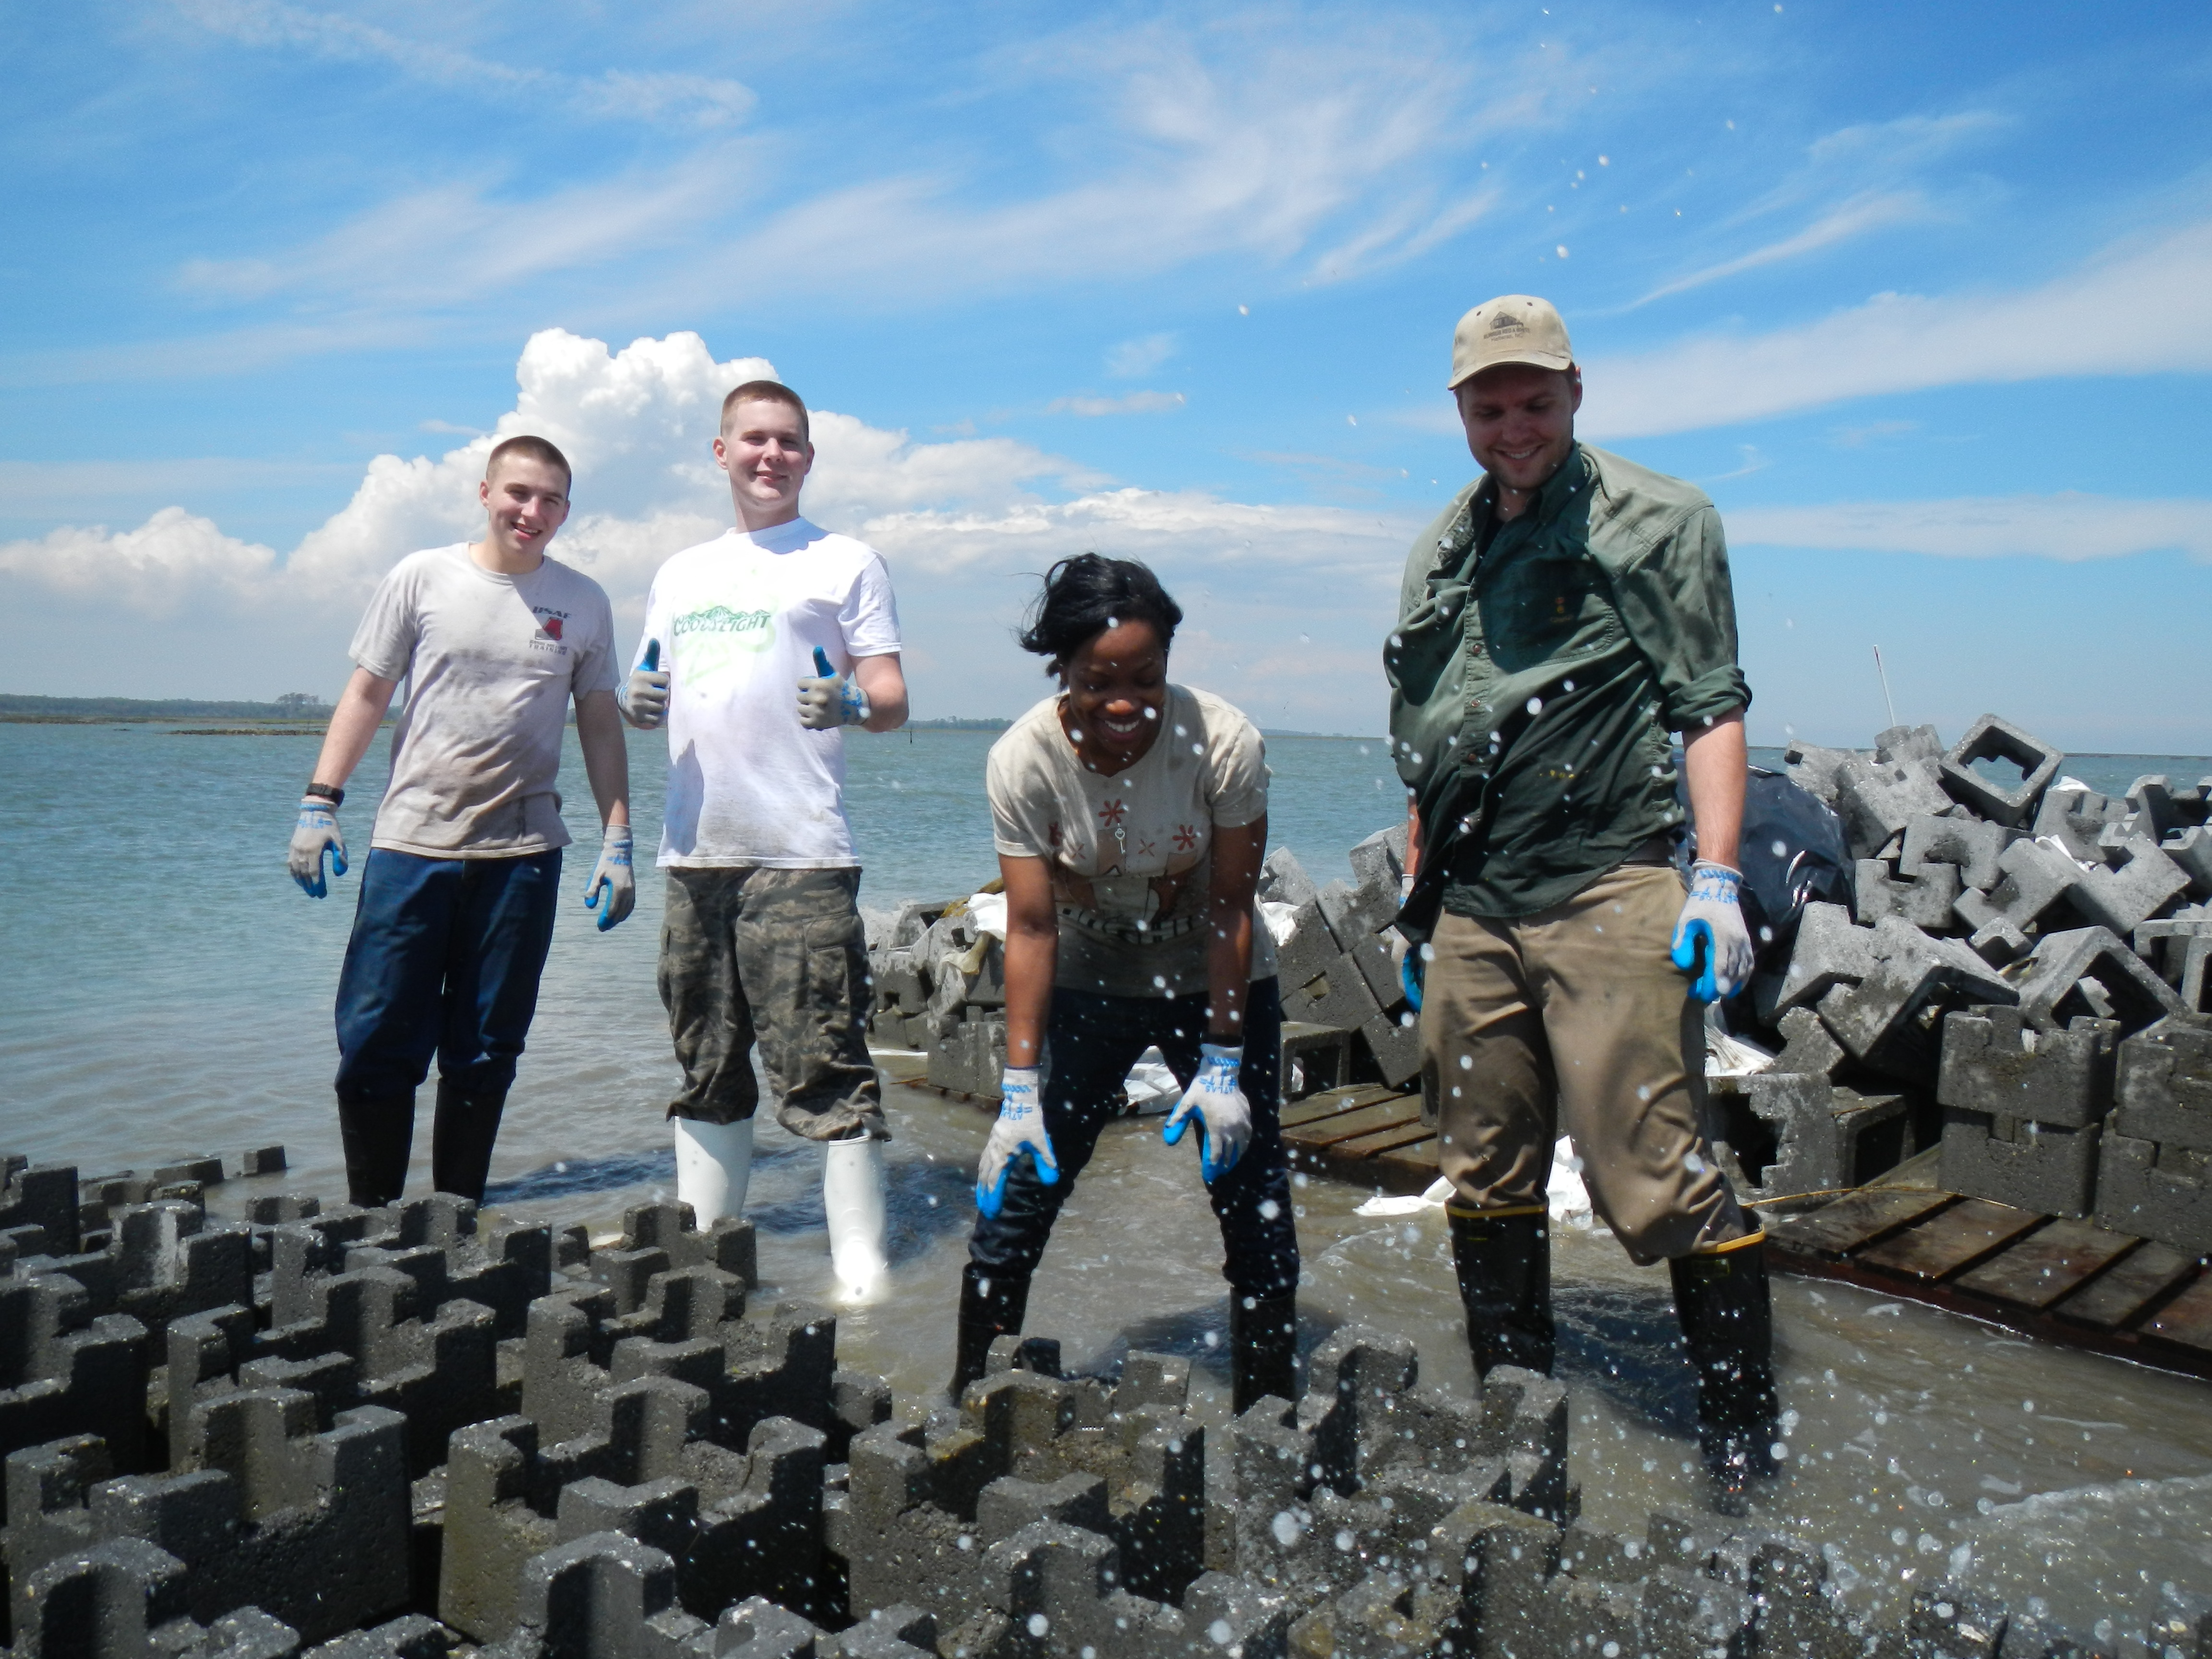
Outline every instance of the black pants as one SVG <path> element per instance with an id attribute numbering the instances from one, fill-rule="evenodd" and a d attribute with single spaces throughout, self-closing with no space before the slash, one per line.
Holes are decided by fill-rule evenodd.
<path id="1" fill-rule="evenodd" d="M 1207 994 L 1157 999 L 1115 997 L 1054 988 L 1046 1036 L 1049 1066 L 1043 1091 L 1043 1116 L 1059 1166 L 1059 1181 L 1050 1186 L 1039 1182 L 1028 1156 L 1014 1159 L 998 1217 L 978 1216 L 969 1244 L 971 1261 L 984 1272 L 1026 1277 L 1035 1272 L 1056 1217 L 1094 1150 L 1098 1134 L 1118 1108 L 1127 1073 L 1146 1048 L 1157 1045 L 1175 1076 L 1186 1088 L 1195 1074 L 1207 1023 Z M 1225 1247 L 1224 1276 L 1238 1295 L 1267 1299 L 1295 1291 L 1300 1264 L 1291 1200 L 1288 1159 L 1280 1136 L 1280 1007 L 1278 981 L 1271 978 L 1250 985 L 1244 1012 L 1245 1045 L 1239 1083 L 1251 1109 L 1254 1135 L 1236 1165 L 1208 1190 Z M 1199 1161 L 1188 1139 L 1200 1132 L 1194 1121 L 1184 1138 L 1194 1180 Z"/>

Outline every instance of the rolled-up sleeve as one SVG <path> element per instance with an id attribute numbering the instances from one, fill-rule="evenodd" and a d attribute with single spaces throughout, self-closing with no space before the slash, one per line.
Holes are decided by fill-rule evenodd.
<path id="1" fill-rule="evenodd" d="M 1696 508 L 1639 558 L 1614 575 L 1614 599 L 1623 624 L 1658 677 L 1663 723 L 1671 732 L 1694 729 L 1747 708 L 1752 694 L 1737 660 L 1737 633 L 1729 561 L 1720 518 L 1714 507 Z"/>

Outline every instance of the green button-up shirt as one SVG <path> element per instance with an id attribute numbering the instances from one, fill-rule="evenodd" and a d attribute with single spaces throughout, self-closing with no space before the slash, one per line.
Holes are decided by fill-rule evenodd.
<path id="1" fill-rule="evenodd" d="M 1472 484 L 1414 541 L 1405 571 L 1397 627 L 1385 651 L 1394 757 L 1422 813 L 1421 878 L 1402 920 L 1425 937 L 1440 905 L 1456 915 L 1500 919 L 1530 915 L 1566 900 L 1680 821 L 1670 736 L 1746 708 L 1751 694 L 1738 665 L 1732 591 L 1720 519 L 1707 496 L 1689 484 L 1579 443 L 1528 513 L 1495 524 L 1494 489 L 1486 475 Z"/>

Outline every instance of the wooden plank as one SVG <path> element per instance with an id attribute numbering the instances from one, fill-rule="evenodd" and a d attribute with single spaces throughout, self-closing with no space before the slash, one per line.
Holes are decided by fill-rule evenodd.
<path id="1" fill-rule="evenodd" d="M 1916 1225 L 1853 1256 L 1857 1265 L 1924 1280 L 1944 1280 L 1990 1256 L 2024 1234 L 2045 1224 L 2047 1217 L 1980 1199 L 1964 1199 Z"/>
<path id="2" fill-rule="evenodd" d="M 2203 1276 L 2141 1326 L 2144 1335 L 2163 1342 L 2212 1357 L 2212 1276 Z"/>
<path id="3" fill-rule="evenodd" d="M 1339 1143 L 1331 1149 L 1340 1157 L 1366 1158 L 1436 1138 L 1436 1128 L 1421 1121 L 1417 1116 Z"/>
<path id="4" fill-rule="evenodd" d="M 1381 1101 L 1352 1111 L 1305 1123 L 1283 1132 L 1286 1140 L 1313 1147 L 1330 1146 L 1384 1128 L 1419 1121 L 1418 1104 L 1401 1097 Z"/>
<path id="5" fill-rule="evenodd" d="M 1958 1279 L 1958 1288 L 2037 1310 L 2051 1306 L 2136 1249 L 2141 1241 L 2132 1237 L 2112 1232 L 2086 1220 L 2062 1218 L 2024 1238 Z"/>
<path id="6" fill-rule="evenodd" d="M 2127 1328 L 2147 1307 L 2196 1274 L 2197 1260 L 2160 1243 L 2148 1243 L 2075 1294 L 2054 1307 L 2053 1312 L 2062 1319 L 2110 1331 Z"/>
<path id="7" fill-rule="evenodd" d="M 1418 1107 L 1418 1097 L 1409 1096 L 1379 1085 L 1361 1085 L 1342 1089 L 1325 1091 L 1284 1105 L 1279 1120 L 1285 1131 L 1389 1099 L 1413 1099 Z"/>
<path id="8" fill-rule="evenodd" d="M 1432 1135 L 1426 1139 L 1369 1158 L 1356 1166 L 1349 1179 L 1364 1180 L 1392 1193 L 1416 1194 L 1424 1191 L 1438 1178 L 1436 1138 Z"/>
<path id="9" fill-rule="evenodd" d="M 1954 1201 L 1952 1194 L 1938 1192 L 1868 1188 L 1814 1211 L 1767 1224 L 1771 1244 L 1784 1251 L 1832 1258 L 1845 1256 L 1900 1231 Z"/>

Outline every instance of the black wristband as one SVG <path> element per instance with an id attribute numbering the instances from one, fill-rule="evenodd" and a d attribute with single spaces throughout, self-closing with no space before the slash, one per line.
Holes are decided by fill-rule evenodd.
<path id="1" fill-rule="evenodd" d="M 342 787 L 312 781 L 302 792 L 304 797 L 312 797 L 328 799 L 334 809 L 343 805 L 345 793 Z"/>

